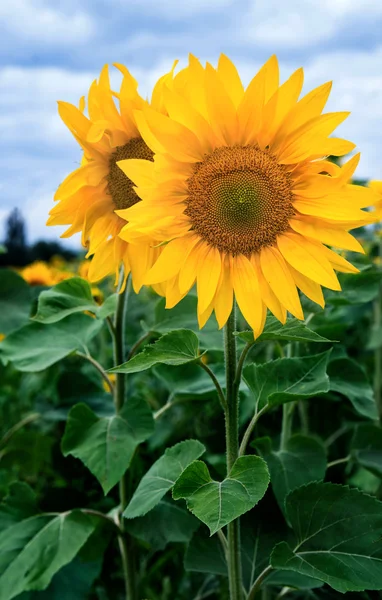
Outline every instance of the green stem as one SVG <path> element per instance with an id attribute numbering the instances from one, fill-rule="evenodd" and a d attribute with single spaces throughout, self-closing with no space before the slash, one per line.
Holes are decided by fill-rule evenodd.
<path id="1" fill-rule="evenodd" d="M 218 396 L 220 402 L 223 409 L 224 410 L 226 410 L 227 406 L 226 405 L 226 400 L 222 389 L 215 375 L 211 369 L 201 360 L 199 360 L 197 364 L 204 370 L 205 370 L 211 379 L 215 386 Z"/>
<path id="2" fill-rule="evenodd" d="M 282 426 L 280 442 L 280 450 L 285 450 L 289 439 L 291 435 L 292 427 L 293 412 L 295 405 L 287 403 L 283 405 Z"/>
<path id="3" fill-rule="evenodd" d="M 132 546 L 132 541 L 125 530 L 122 514 L 128 503 L 128 493 L 129 485 L 127 472 L 126 472 L 119 482 L 119 490 L 121 514 L 119 520 L 119 526 L 123 535 L 119 536 L 119 546 L 122 562 L 123 573 L 125 584 L 125 596 L 126 600 L 137 600 L 137 590 L 135 572 L 134 552 Z M 124 363 L 125 353 L 125 321 L 127 298 L 127 289 L 119 294 L 114 321 L 114 366 Z M 117 414 L 122 410 L 125 400 L 126 385 L 125 374 L 117 372 L 114 393 L 115 408 Z"/>
<path id="4" fill-rule="evenodd" d="M 248 595 L 247 600 L 252 600 L 256 597 L 257 593 L 261 588 L 264 581 L 272 570 L 272 566 L 269 565 L 269 566 L 264 569 L 259 575 L 253 585 Z"/>
<path id="5" fill-rule="evenodd" d="M 236 339 L 234 335 L 236 325 L 235 308 L 234 306 L 224 330 L 225 363 L 226 375 L 226 406 L 225 410 L 226 432 L 227 473 L 229 473 L 239 454 L 239 449 L 238 430 L 239 426 L 238 401 L 238 387 L 236 377 L 237 356 L 236 355 Z M 237 519 L 228 524 L 227 531 L 228 552 L 227 553 L 230 600 L 242 600 L 242 594 L 241 550 L 240 541 L 240 521 Z"/>
<path id="6" fill-rule="evenodd" d="M 101 376 L 107 384 L 109 388 L 111 394 L 115 393 L 114 392 L 114 388 L 113 384 L 105 371 L 99 362 L 93 358 L 90 354 L 86 354 L 79 351 L 76 352 L 76 355 L 88 361 L 89 362 L 97 369 Z"/>
<path id="7" fill-rule="evenodd" d="M 327 464 L 327 468 L 331 468 L 331 467 L 349 462 L 351 459 L 351 455 L 332 461 Z"/>
<path id="8" fill-rule="evenodd" d="M 375 400 L 379 416 L 380 420 L 382 416 L 381 390 L 382 382 L 382 348 L 376 348 L 374 354 L 374 388 Z M 381 327 L 382 321 L 381 291 L 381 284 L 379 287 L 379 293 L 374 303 L 374 326 L 377 330 Z M 379 258 L 382 258 L 382 236 L 379 240 L 378 253 Z"/>

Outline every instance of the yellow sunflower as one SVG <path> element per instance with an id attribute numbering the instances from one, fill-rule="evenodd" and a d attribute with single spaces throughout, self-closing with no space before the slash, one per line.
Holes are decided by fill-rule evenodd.
<path id="1" fill-rule="evenodd" d="M 378 194 L 379 200 L 376 205 L 376 217 L 378 221 L 382 221 L 382 181 L 374 180 L 373 180 L 369 182 L 368 186 Z"/>
<path id="2" fill-rule="evenodd" d="M 136 190 L 143 202 L 117 213 L 128 222 L 119 234 L 121 238 L 135 244 L 150 237 L 163 243 L 163 251 L 144 279 L 145 284 L 166 283 L 167 307 L 173 307 L 197 283 L 199 325 L 203 326 L 214 309 L 220 328 L 225 324 L 231 312 L 234 295 L 245 318 L 257 337 L 263 329 L 267 307 L 283 323 L 287 312 L 303 320 L 298 289 L 319 305 L 325 306 L 321 286 L 338 291 L 340 287 L 335 271 L 356 272 L 356 268 L 327 246 L 363 252 L 359 243 L 347 230 L 371 222 L 370 214 L 360 209 L 375 203 L 375 191 L 348 183 L 360 159 L 358 154 L 341 167 L 325 159 L 329 155 L 341 156 L 353 150 L 354 143 L 329 136 L 350 113 L 340 112 L 321 114 L 332 86 L 328 82 L 299 99 L 303 81 L 303 70 L 298 68 L 284 84 L 279 85 L 277 57 L 271 57 L 245 89 L 232 62 L 223 54 L 216 69 L 207 63 L 206 69 L 191 55 L 189 66 L 164 86 L 163 95 L 167 116 L 155 112 L 147 106 L 143 107 L 137 120 L 141 135 L 154 154 L 154 183 L 149 184 L 150 164 L 144 160 L 129 160 L 117 162 L 121 169 L 137 186 Z"/>
<path id="3" fill-rule="evenodd" d="M 112 273 L 118 275 L 120 264 L 124 264 L 125 282 L 128 272 L 132 271 L 134 288 L 137 292 L 142 284 L 142 276 L 161 251 L 145 243 L 131 246 L 117 236 L 125 222 L 115 213 L 116 209 L 125 209 L 139 201 L 131 182 L 117 166 L 118 160 L 130 158 L 145 159 L 152 169 L 153 153 L 142 138 L 137 127 L 134 111 L 149 105 L 137 92 L 137 82 L 123 65 L 114 64 L 123 75 L 119 94 L 111 90 L 107 64 L 103 69 L 98 81 L 94 81 L 90 88 L 88 96 L 88 117 L 84 115 L 85 99 L 81 99 L 79 108 L 65 102 L 59 102 L 59 114 L 83 150 L 82 164 L 61 183 L 54 197 L 59 202 L 51 211 L 47 225 L 71 225 L 61 237 L 69 237 L 78 232 L 82 231 L 82 243 L 88 250 L 87 258 L 93 256 L 87 276 L 90 282 L 97 281 Z M 153 110 L 163 111 L 162 90 L 165 81 L 172 78 L 172 71 L 159 79 L 153 91 L 151 105 Z M 151 186 L 151 182 L 148 167 L 147 176 Z M 118 111 L 114 97 L 119 101 Z"/>
<path id="4" fill-rule="evenodd" d="M 27 283 L 32 286 L 45 286 L 50 287 L 62 280 L 72 276 L 70 273 L 65 276 L 57 270 L 53 268 L 48 264 L 42 261 L 37 261 L 20 270 L 20 274 Z"/>

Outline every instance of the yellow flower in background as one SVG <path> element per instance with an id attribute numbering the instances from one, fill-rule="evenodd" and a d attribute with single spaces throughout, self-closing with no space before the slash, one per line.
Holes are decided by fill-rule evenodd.
<path id="1" fill-rule="evenodd" d="M 19 272 L 23 279 L 32 286 L 45 286 L 49 287 L 54 285 L 66 277 L 57 270 L 46 263 L 42 261 L 37 261 L 20 270 Z M 68 278 L 73 275 L 68 274 Z"/>
<path id="2" fill-rule="evenodd" d="M 111 90 L 107 64 L 103 69 L 98 81 L 94 81 L 90 88 L 87 101 L 89 117 L 84 115 L 85 99 L 81 99 L 79 108 L 65 102 L 59 102 L 59 114 L 83 150 L 82 165 L 69 175 L 59 187 L 55 195 L 58 204 L 51 210 L 47 225 L 71 225 L 61 237 L 68 237 L 82 231 L 82 244 L 89 249 L 87 257 L 93 256 L 86 278 L 93 282 L 115 272 L 117 279 L 120 265 L 125 265 L 125 280 L 131 269 L 134 288 L 137 292 L 142 284 L 142 277 L 161 250 L 146 243 L 136 244 L 132 247 L 117 236 L 125 222 L 115 213 L 116 209 L 126 209 L 139 201 L 132 182 L 117 166 L 118 161 L 129 158 L 142 159 L 152 168 L 153 152 L 141 137 L 136 121 L 135 111 L 149 105 L 137 92 L 137 82 L 123 65 L 116 64 L 117 69 L 123 74 L 119 94 Z M 151 106 L 153 110 L 163 111 L 162 91 L 164 82 L 173 77 L 171 72 L 158 80 L 152 95 Z M 114 101 L 114 96 L 119 101 L 119 111 Z M 148 185 L 152 185 L 147 168 Z"/>
<path id="3" fill-rule="evenodd" d="M 149 238 L 163 242 L 163 251 L 145 278 L 144 284 L 165 284 L 168 309 L 178 303 L 197 282 L 199 324 L 202 328 L 214 309 L 220 328 L 226 323 L 232 309 L 234 295 L 245 318 L 258 336 L 263 329 L 267 307 L 284 324 L 287 310 L 299 319 L 304 319 L 298 289 L 319 305 L 325 306 L 321 286 L 338 291 L 340 287 L 335 271 L 354 272 L 358 270 L 327 246 L 363 252 L 359 243 L 347 230 L 372 222 L 373 217 L 361 209 L 374 203 L 377 195 L 371 189 L 349 184 L 360 156 L 353 156 L 342 168 L 325 159 L 327 155 L 343 156 L 354 149 L 354 143 L 330 136 L 350 113 L 344 112 L 322 114 L 332 84 L 326 83 L 299 99 L 303 83 L 303 70 L 299 69 L 280 86 L 277 58 L 273 56 L 261 69 L 245 90 L 232 62 L 222 54 L 216 71 L 209 63 L 205 69 L 192 55 L 188 67 L 166 83 L 163 91 L 164 105 L 168 116 L 156 112 L 147 106 L 142 106 L 138 126 L 143 139 L 155 155 L 153 180 L 152 163 L 144 160 L 125 160 L 117 163 L 123 171 L 136 185 L 136 191 L 142 201 L 127 209 L 116 212 L 128 222 L 120 233 L 121 238 L 131 243 L 140 243 Z"/>
<path id="4" fill-rule="evenodd" d="M 1 333 L 0 334 L 0 342 L 4 340 L 5 338 L 5 334 Z"/>

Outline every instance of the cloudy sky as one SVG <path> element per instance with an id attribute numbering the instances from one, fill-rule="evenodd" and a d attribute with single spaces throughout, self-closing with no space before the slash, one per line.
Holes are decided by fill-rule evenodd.
<path id="1" fill-rule="evenodd" d="M 289 0 L 286 4 L 280 0 L 84 0 L 80 3 L 76 0 L 6 0 L 0 3 L 0 240 L 5 217 L 15 205 L 21 209 L 27 222 L 29 241 L 44 238 L 57 239 L 63 229 L 46 227 L 45 223 L 55 189 L 65 176 L 79 164 L 80 151 L 57 115 L 56 99 L 77 103 L 105 63 L 124 62 L 139 81 L 141 94 L 149 95 L 155 78 L 169 69 L 175 57 L 185 65 L 189 51 L 203 60 L 216 62 L 221 51 L 228 54 L 238 66 L 245 84 L 272 53 L 278 54 L 283 80 L 293 70 L 301 66 L 305 68 L 305 91 L 328 80 L 335 81 L 328 110 L 349 110 L 353 113 L 338 131 L 339 135 L 355 141 L 362 155 L 358 176 L 382 179 L 382 0 Z M 79 243 L 77 238 L 65 242 L 75 247 Z"/>

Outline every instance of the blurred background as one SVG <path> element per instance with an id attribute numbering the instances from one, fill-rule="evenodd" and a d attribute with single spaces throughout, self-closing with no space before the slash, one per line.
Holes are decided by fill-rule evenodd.
<path id="1" fill-rule="evenodd" d="M 23 245 L 32 247 L 28 262 L 38 259 L 47 260 L 61 249 L 57 243 L 64 228 L 47 228 L 45 224 L 56 187 L 80 162 L 79 146 L 57 116 L 57 99 L 77 103 L 105 63 L 124 62 L 139 81 L 141 94 L 149 96 L 155 79 L 170 69 L 175 57 L 184 65 L 190 51 L 201 59 L 216 62 L 220 52 L 225 52 L 236 62 L 245 84 L 272 53 L 278 54 L 283 79 L 301 65 L 305 70 L 305 91 L 328 80 L 335 80 L 328 110 L 350 110 L 352 114 L 337 134 L 356 142 L 363 156 L 357 174 L 358 179 L 382 178 L 382 0 L 290 0 L 286 5 L 278 0 L 161 0 L 83 0 L 80 4 L 75 0 L 4 0 L 0 5 L 0 144 L 0 242 L 22 233 Z M 62 241 L 62 246 L 68 253 L 81 249 L 78 237 Z M 42 240 L 46 243 L 35 250 L 35 244 Z"/>

